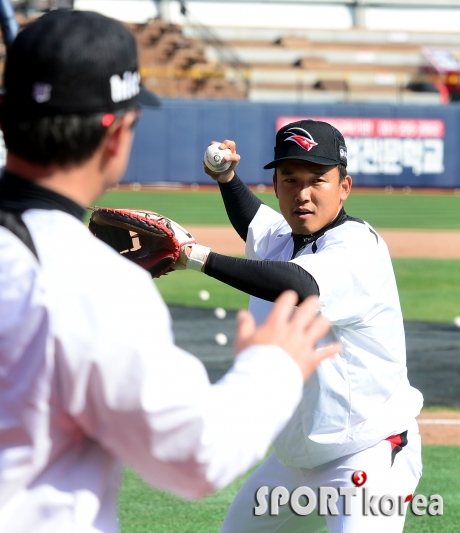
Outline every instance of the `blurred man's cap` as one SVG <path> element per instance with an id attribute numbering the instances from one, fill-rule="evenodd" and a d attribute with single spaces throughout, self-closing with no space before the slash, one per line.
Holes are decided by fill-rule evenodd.
<path id="1" fill-rule="evenodd" d="M 140 104 L 155 108 L 161 104 L 158 98 L 141 87 L 136 44 L 134 37 L 121 23 L 97 13 L 80 11 L 56 10 L 44 15 L 20 32 L 8 51 L 4 75 L 4 86 L 3 111 L 14 114 L 19 120 L 47 116 L 114 112 Z"/>

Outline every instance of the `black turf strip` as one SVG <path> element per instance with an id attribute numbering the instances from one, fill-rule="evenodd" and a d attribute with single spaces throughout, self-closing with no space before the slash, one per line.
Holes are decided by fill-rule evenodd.
<path id="1" fill-rule="evenodd" d="M 460 406 L 460 329 L 454 325 L 439 323 L 407 321 L 405 325 L 406 333 L 408 374 L 412 385 L 419 389 L 424 394 L 425 405 L 454 406 Z"/>
<path id="2" fill-rule="evenodd" d="M 425 405 L 450 406 L 460 406 L 460 329 L 453 325 L 427 322 L 405 321 L 407 350 L 408 372 L 411 384 L 424 394 Z M 190 308 L 179 306 L 169 306 L 173 320 L 173 327 L 177 344 L 201 359 L 205 365 L 212 382 L 216 381 L 232 366 L 233 356 L 233 345 L 235 334 L 235 311 L 228 311 L 225 319 L 216 319 L 213 309 Z M 214 339 L 216 333 L 224 333 L 228 339 L 227 346 L 219 346 Z"/>

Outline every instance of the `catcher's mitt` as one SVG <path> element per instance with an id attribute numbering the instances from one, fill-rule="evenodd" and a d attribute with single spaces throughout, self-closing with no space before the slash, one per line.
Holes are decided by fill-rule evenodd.
<path id="1" fill-rule="evenodd" d="M 164 216 L 154 212 L 128 209 L 118 209 L 95 207 L 90 220 L 89 228 L 92 233 L 127 258 L 149 271 L 152 277 L 158 277 L 171 271 L 173 266 L 179 258 L 181 247 L 187 244 L 196 244 L 194 237 L 178 224 Z"/>

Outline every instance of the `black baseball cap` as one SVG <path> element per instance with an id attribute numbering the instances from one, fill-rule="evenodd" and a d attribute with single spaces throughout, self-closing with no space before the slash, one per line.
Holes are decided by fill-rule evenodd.
<path id="1" fill-rule="evenodd" d="M 109 113 L 131 107 L 137 103 L 151 107 L 156 107 L 161 104 L 158 98 L 141 87 L 136 42 L 130 31 L 117 21 L 94 12 L 61 10 L 55 10 L 44 15 L 20 32 L 9 48 L 5 65 L 2 110 L 21 120 L 39 118 L 45 116 L 76 114 Z"/>
<path id="2" fill-rule="evenodd" d="M 281 161 L 293 159 L 298 159 L 308 161 L 322 165 L 336 165 L 341 164 L 347 167 L 347 150 L 344 138 L 338 130 L 326 122 L 310 120 L 300 120 L 286 125 L 277 132 L 276 139 L 276 144 L 274 150 L 274 160 L 263 167 L 267 169 L 275 168 Z"/>

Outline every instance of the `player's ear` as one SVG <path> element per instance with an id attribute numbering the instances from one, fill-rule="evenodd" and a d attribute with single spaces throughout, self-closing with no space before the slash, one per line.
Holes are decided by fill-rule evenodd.
<path id="1" fill-rule="evenodd" d="M 274 173 L 272 178 L 273 182 L 274 191 L 277 198 L 278 198 L 277 187 L 277 182 L 276 169 L 275 167 Z"/>
<path id="2" fill-rule="evenodd" d="M 351 176 L 347 174 L 343 179 L 340 184 L 341 191 L 340 192 L 340 197 L 342 201 L 345 201 L 348 197 L 350 193 L 352 185 L 352 180 Z"/>
<path id="3" fill-rule="evenodd" d="M 105 147 L 106 153 L 110 156 L 117 156 L 121 150 L 125 148 L 125 143 L 132 143 L 132 132 L 133 113 L 129 112 L 118 120 L 117 120 L 108 128 L 105 139 Z"/>
<path id="4" fill-rule="evenodd" d="M 125 171 L 129 160 L 129 156 L 134 136 L 132 129 L 133 122 L 137 116 L 134 112 L 128 112 L 123 117 L 119 118 L 109 126 L 98 150 L 99 170 L 103 179 L 103 185 L 105 189 L 119 180 Z"/>

